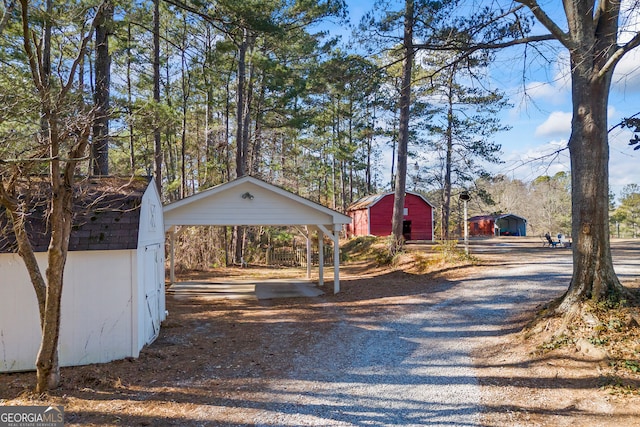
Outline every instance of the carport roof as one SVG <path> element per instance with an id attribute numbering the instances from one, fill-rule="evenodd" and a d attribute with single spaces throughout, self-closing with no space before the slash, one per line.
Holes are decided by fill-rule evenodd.
<path id="1" fill-rule="evenodd" d="M 351 223 L 351 217 L 316 203 L 276 186 L 251 176 L 245 176 L 214 187 L 167 205 L 163 208 L 165 227 L 166 231 L 176 226 L 212 225 L 218 226 L 257 225 L 287 226 L 292 225 L 319 225 L 330 226 L 329 231 L 336 225 Z"/>

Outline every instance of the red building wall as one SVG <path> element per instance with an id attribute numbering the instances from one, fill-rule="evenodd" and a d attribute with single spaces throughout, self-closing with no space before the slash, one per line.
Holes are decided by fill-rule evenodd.
<path id="1" fill-rule="evenodd" d="M 360 210 L 351 211 L 347 214 L 352 218 L 352 222 L 349 226 L 349 236 L 360 236 L 369 235 L 368 228 L 368 209 L 360 209 Z"/>
<path id="2" fill-rule="evenodd" d="M 495 223 L 493 218 L 477 218 L 479 219 L 470 220 L 469 225 L 469 236 L 494 236 L 494 223 Z"/>
<path id="3" fill-rule="evenodd" d="M 377 236 L 389 236 L 392 232 L 392 219 L 394 196 L 393 194 L 388 194 L 374 204 L 369 207 L 369 218 L 367 218 L 367 208 L 348 212 L 353 219 L 353 235 L 365 235 L 369 234 Z M 419 196 L 412 194 L 405 195 L 405 210 L 404 221 L 411 221 L 411 229 L 410 240 L 432 240 L 433 234 L 432 207 Z"/>

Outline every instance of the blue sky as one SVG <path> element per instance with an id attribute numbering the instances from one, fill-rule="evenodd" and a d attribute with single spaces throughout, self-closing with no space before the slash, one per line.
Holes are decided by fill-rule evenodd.
<path id="1" fill-rule="evenodd" d="M 512 129 L 497 136 L 494 140 L 502 145 L 504 164 L 492 167 L 493 173 L 504 173 L 510 177 L 529 181 L 540 175 L 552 175 L 557 172 L 570 170 L 567 149 L 553 157 L 537 161 L 532 160 L 566 147 L 570 132 L 571 112 L 571 94 L 566 51 L 558 48 L 551 63 L 528 66 L 526 79 L 523 83 L 523 58 L 518 48 L 502 51 L 491 74 L 492 83 L 507 94 L 514 107 L 503 112 L 503 122 L 511 125 Z M 609 128 L 613 127 L 624 118 L 640 112 L 640 47 L 626 56 L 617 67 L 609 103 Z M 618 127 L 610 133 L 610 188 L 618 195 L 624 185 L 632 183 L 640 184 L 640 151 L 633 151 L 627 144 L 633 135 L 630 131 Z M 356 0 L 347 0 L 352 25 L 357 25 L 362 15 L 372 7 L 372 1 Z M 632 31 L 640 30 L 640 12 L 620 23 Z M 344 28 L 341 32 L 344 42 L 348 40 L 349 31 Z M 391 1 L 400 9 L 404 1 Z M 545 2 L 560 8 L 560 2 Z M 628 33 L 621 35 L 621 41 L 629 37 Z M 384 160 L 390 162 L 390 156 L 386 155 Z M 533 29 L 539 32 L 547 32 L 542 29 Z M 560 13 L 560 9 L 548 13 Z"/>

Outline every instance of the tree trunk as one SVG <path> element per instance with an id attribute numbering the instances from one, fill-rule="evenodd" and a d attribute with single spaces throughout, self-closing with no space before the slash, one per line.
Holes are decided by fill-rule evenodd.
<path id="1" fill-rule="evenodd" d="M 413 23 L 414 5 L 413 0 L 406 0 L 405 18 L 404 25 L 404 45 L 405 59 L 403 65 L 403 74 L 400 101 L 399 139 L 397 153 L 397 170 L 395 180 L 395 192 L 392 222 L 392 234 L 393 240 L 391 250 L 394 252 L 400 249 L 403 243 L 403 229 L 404 207 L 407 165 L 407 154 L 409 135 L 409 126 L 411 95 L 411 85 L 414 50 L 413 49 Z"/>
<path id="2" fill-rule="evenodd" d="M 160 98 L 160 33 L 159 35 L 160 15 L 159 6 L 160 0 L 154 0 L 153 27 L 153 95 L 156 104 L 156 108 L 159 108 Z M 155 117 L 154 130 L 154 159 L 155 181 L 159 194 L 162 194 L 162 161 L 163 157 L 162 153 L 161 132 L 159 124 L 159 115 L 156 111 Z"/>
<path id="3" fill-rule="evenodd" d="M 248 39 L 247 30 L 243 28 L 243 34 L 238 53 L 237 101 L 236 110 L 236 174 L 238 178 L 245 175 L 246 167 L 246 156 L 245 158 L 246 149 L 244 145 L 243 135 L 244 127 L 243 122 L 245 115 L 245 91 L 246 69 L 246 55 L 248 44 Z"/>
<path id="4" fill-rule="evenodd" d="M 608 171 L 609 157 L 607 115 L 608 98 L 611 76 L 599 79 L 592 79 L 591 72 L 579 63 L 583 58 L 576 55 L 572 57 L 572 76 L 573 108 L 572 131 L 569 142 L 571 164 L 572 196 L 573 276 L 568 290 L 559 308 L 560 312 L 568 312 L 577 302 L 589 299 L 602 300 L 610 297 L 616 301 L 624 291 L 614 271 L 609 242 L 609 202 Z"/>
<path id="5" fill-rule="evenodd" d="M 234 258 L 234 263 L 240 265 L 241 265 L 243 257 L 243 243 L 242 245 L 243 240 L 242 238 L 244 230 L 244 226 L 235 226 L 233 229 L 234 236 L 233 237 L 235 243 Z"/>
<path id="6" fill-rule="evenodd" d="M 60 378 L 58 354 L 58 345 L 60 309 L 60 299 L 56 296 L 62 292 L 62 271 L 58 281 L 52 285 L 48 283 L 49 277 L 49 269 L 46 270 L 47 282 L 44 301 L 39 301 L 39 306 L 44 302 L 44 311 L 40 311 L 40 320 L 42 337 L 41 344 L 36 360 L 36 392 L 41 393 L 58 386 Z M 60 180 L 59 155 L 59 146 L 57 136 L 57 125 L 56 120 L 51 111 L 51 48 L 53 4 L 52 0 L 46 0 L 46 16 L 42 56 L 42 80 L 43 86 L 40 93 L 42 108 L 41 122 L 43 139 L 49 142 L 50 159 L 54 159 L 50 164 L 50 178 L 52 182 L 52 191 L 54 186 L 54 180 Z M 52 199 L 50 220 L 53 227 L 57 215 L 61 214 L 59 209 L 55 212 L 56 207 Z M 26 266 L 30 268 L 30 263 L 36 256 L 32 253 L 27 255 Z M 33 283 L 38 297 L 38 283 Z M 54 243 L 53 230 L 50 245 Z M 31 247 L 23 247 L 23 250 L 29 250 Z M 30 272 L 30 276 L 34 278 L 34 272 Z M 25 3 L 22 8 L 27 8 Z M 41 276 L 39 269 L 37 274 Z"/>
<path id="7" fill-rule="evenodd" d="M 453 77 L 455 73 L 455 65 L 452 71 L 450 70 L 448 85 L 448 103 L 446 139 L 445 175 L 444 176 L 443 202 L 442 213 L 442 226 L 443 236 L 445 240 L 448 240 L 450 236 L 450 226 L 451 196 L 452 182 L 451 184 L 452 168 L 453 138 Z"/>
<path id="8" fill-rule="evenodd" d="M 572 203 L 573 272 L 571 283 L 558 308 L 560 313 L 570 313 L 580 307 L 580 303 L 589 299 L 596 301 L 607 300 L 618 301 L 626 297 L 626 292 L 620 283 L 613 268 L 609 238 L 609 156 L 607 111 L 610 88 L 615 62 L 611 63 L 617 47 L 618 23 L 621 2 L 604 2 L 600 4 L 596 20 L 592 18 L 592 1 L 564 2 L 571 39 L 564 42 L 569 50 L 571 63 L 573 116 L 569 147 L 571 163 Z"/>
<path id="9" fill-rule="evenodd" d="M 16 1 L 15 0 L 11 0 L 8 2 L 5 1 L 5 9 L 3 14 L 1 18 L 0 19 L 0 34 L 1 36 L 3 32 L 7 25 L 9 21 L 9 19 L 12 15 L 16 5 Z"/>
<path id="10" fill-rule="evenodd" d="M 373 192 L 372 181 L 372 167 L 371 167 L 373 139 L 375 134 L 376 111 L 375 102 L 372 108 L 372 114 L 370 114 L 371 120 L 368 126 L 370 127 L 366 139 L 366 193 L 367 195 Z"/>
<path id="11" fill-rule="evenodd" d="M 231 81 L 231 71 L 227 76 L 226 82 L 225 101 L 225 110 L 224 114 L 225 130 L 224 134 L 225 140 L 224 144 L 225 146 L 224 152 L 225 154 L 225 163 L 226 179 L 229 180 L 231 179 L 231 150 L 229 142 L 231 137 L 231 127 L 230 123 L 231 115 L 231 89 L 230 85 Z"/>
<path id="12" fill-rule="evenodd" d="M 47 285 L 44 319 L 42 327 L 42 342 L 36 359 L 37 375 L 36 392 L 41 393 L 58 386 L 60 378 L 58 359 L 58 343 L 60 328 L 61 302 L 63 284 L 64 268 L 66 262 L 72 216 L 72 189 L 61 183 L 56 183 L 59 185 L 54 184 L 50 221 L 52 233 L 48 253 L 48 267 L 46 271 Z"/>
<path id="13" fill-rule="evenodd" d="M 51 76 L 51 47 L 52 25 L 51 19 L 53 11 L 53 0 L 46 0 L 46 14 L 44 31 L 44 35 L 42 55 L 42 70 L 43 82 L 47 88 L 50 84 Z"/>
<path id="14" fill-rule="evenodd" d="M 85 157 L 93 116 L 80 114 L 70 118 L 63 109 L 75 78 L 98 20 L 94 18 L 89 32 L 82 39 L 77 57 L 72 61 L 66 79 L 54 95 L 50 81 L 50 43 L 52 7 L 48 0 L 44 37 L 41 41 L 32 39 L 33 34 L 30 28 L 29 6 L 27 0 L 21 0 L 22 15 L 23 45 L 35 87 L 38 94 L 41 112 L 41 135 L 37 142 L 46 144 L 47 149 L 38 160 L 47 160 L 49 167 L 48 178 L 51 194 L 47 220 L 51 233 L 48 250 L 48 265 L 45 284 L 26 232 L 24 219 L 16 219 L 26 205 L 21 207 L 10 198 L 3 187 L 0 193 L 0 199 L 5 207 L 9 210 L 20 253 L 28 270 L 38 301 L 42 338 L 36 361 L 36 392 L 42 393 L 59 385 L 58 342 L 60 329 L 61 301 L 65 262 L 67 256 L 73 213 L 73 187 L 78 162 Z M 17 168 L 14 176 L 8 180 L 14 186 L 18 178 L 30 168 Z M 72 121 L 61 124 L 61 115 Z M 81 113 L 84 106 L 80 105 L 80 110 L 74 108 L 74 113 Z M 103 13 L 104 3 L 98 11 L 98 15 Z M 71 135 L 67 128 L 75 129 Z M 24 203 L 28 203 L 28 196 Z M 36 58 L 41 59 L 39 64 Z"/>
<path id="15" fill-rule="evenodd" d="M 127 42 L 126 71 L 127 93 L 127 99 L 129 122 L 129 154 L 130 174 L 134 176 L 136 169 L 134 127 L 131 119 L 133 115 L 132 113 L 133 105 L 131 70 L 132 61 L 131 48 L 132 41 L 131 26 L 131 22 L 127 26 Z"/>
<path id="16" fill-rule="evenodd" d="M 105 176 L 109 174 L 108 154 L 109 148 L 109 124 L 110 92 L 110 78 L 111 56 L 109 50 L 109 36 L 113 21 L 114 5 L 108 0 L 105 3 L 106 7 L 102 9 L 95 32 L 95 45 L 96 55 L 94 67 L 95 67 L 95 85 L 94 100 L 96 111 L 93 126 L 92 157 L 92 175 Z"/>
<path id="17" fill-rule="evenodd" d="M 249 154 L 248 147 L 249 149 L 250 132 L 251 116 L 253 100 L 254 78 L 255 66 L 253 62 L 250 62 L 249 73 L 249 77 L 246 83 L 246 93 L 244 105 L 244 110 L 242 124 L 242 149 L 243 169 L 245 173 L 251 172 Z"/>
<path id="18" fill-rule="evenodd" d="M 188 104 L 190 93 L 190 84 L 191 76 L 188 68 L 186 54 L 186 47 L 187 43 L 186 38 L 186 23 L 183 19 L 183 36 L 181 54 L 181 67 L 182 111 L 181 142 L 180 147 L 181 187 L 181 197 L 183 198 L 187 196 L 187 173 L 186 168 L 187 134 L 187 122 Z"/>
<path id="19" fill-rule="evenodd" d="M 211 84 L 208 80 L 205 80 L 206 89 L 205 114 L 205 130 L 204 128 L 206 146 L 205 155 L 205 169 L 204 182 L 208 187 L 213 181 L 213 175 L 214 169 L 211 165 L 219 164 L 219 156 L 217 156 L 215 134 L 213 129 L 214 117 L 213 92 L 213 88 Z"/>
<path id="20" fill-rule="evenodd" d="M 46 297 L 46 283 L 42 275 L 25 227 L 25 220 L 29 207 L 25 206 L 20 207 L 3 193 L 1 200 L 7 214 L 11 221 L 12 227 L 17 243 L 19 256 L 23 259 L 35 291 L 38 305 L 41 329 L 44 318 Z"/>
<path id="21" fill-rule="evenodd" d="M 258 176 L 262 162 L 262 120 L 263 114 L 262 109 L 266 94 L 266 87 L 264 82 L 264 78 L 262 78 L 258 97 L 255 108 L 256 114 L 254 133 L 254 139 L 251 157 L 252 160 L 250 170 L 254 176 Z"/>
<path id="22" fill-rule="evenodd" d="M 72 183 L 67 183 L 67 175 L 63 176 L 60 163 L 60 142 L 58 138 L 57 118 L 52 112 L 45 109 L 43 116 L 47 120 L 50 163 L 51 190 L 52 194 L 49 212 L 49 219 L 51 230 L 51 236 L 47 253 L 48 265 L 46 272 L 47 284 L 45 301 L 44 316 L 41 320 L 42 330 L 42 338 L 36 361 L 36 392 L 42 393 L 59 385 L 58 342 L 60 326 L 61 302 L 64 268 L 68 247 L 73 210 L 72 203 Z M 73 180 L 73 173 L 69 178 Z"/>
<path id="23" fill-rule="evenodd" d="M 247 158 L 247 146 L 248 142 L 245 138 L 249 135 L 245 131 L 245 121 L 249 119 L 249 115 L 244 110 L 248 108 L 246 105 L 248 101 L 246 91 L 246 55 L 248 48 L 248 32 L 246 28 L 243 31 L 242 40 L 239 47 L 238 62 L 238 71 L 236 117 L 236 174 L 238 178 L 244 176 L 246 172 Z M 242 235 L 243 231 L 243 227 L 237 225 L 234 229 L 235 251 L 235 263 L 241 263 L 243 255 Z"/>

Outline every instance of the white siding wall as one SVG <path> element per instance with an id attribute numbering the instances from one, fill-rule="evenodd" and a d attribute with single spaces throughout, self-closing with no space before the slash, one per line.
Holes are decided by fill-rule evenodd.
<path id="1" fill-rule="evenodd" d="M 29 370 L 35 369 L 35 360 L 40 341 L 39 318 L 35 292 L 26 272 L 22 259 L 16 254 L 0 254 L 0 371 Z M 43 257 L 38 257 L 39 261 L 43 261 Z"/>
<path id="2" fill-rule="evenodd" d="M 127 357 L 138 357 L 139 350 L 133 337 L 135 305 L 133 299 L 135 285 L 132 281 L 136 272 L 136 250 L 119 250 L 115 251 L 97 251 L 69 252 L 65 272 L 65 284 L 63 290 L 59 352 L 61 366 L 67 366 L 106 362 Z M 39 319 L 35 294 L 22 260 L 15 254 L 0 254 L 0 371 L 33 370 L 40 341 Z M 46 264 L 46 253 L 38 253 L 37 257 L 43 271 Z"/>

